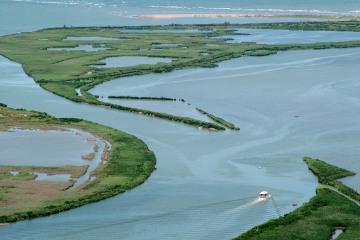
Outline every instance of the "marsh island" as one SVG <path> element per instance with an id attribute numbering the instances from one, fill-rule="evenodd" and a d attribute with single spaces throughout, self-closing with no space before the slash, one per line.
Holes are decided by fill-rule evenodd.
<path id="1" fill-rule="evenodd" d="M 1 104 L 0 109 L 0 140 L 9 142 L 12 146 L 16 146 L 16 134 L 21 135 L 19 141 L 25 142 L 24 133 L 30 134 L 31 142 L 26 142 L 31 145 L 31 150 L 27 151 L 27 146 L 21 146 L 22 152 L 28 155 L 21 157 L 17 156 L 7 165 L 0 165 L 0 223 L 7 223 L 56 213 L 110 197 L 126 191 L 144 182 L 155 168 L 155 156 L 142 141 L 133 136 L 117 130 L 94 123 L 79 119 L 65 118 L 61 119 L 53 117 L 45 113 L 27 111 L 20 109 L 13 109 Z M 41 148 L 40 156 L 48 156 L 47 159 L 38 160 L 34 151 Z M 84 153 L 88 153 L 81 157 L 79 149 L 82 145 Z M 55 145 L 61 143 L 60 147 Z"/>

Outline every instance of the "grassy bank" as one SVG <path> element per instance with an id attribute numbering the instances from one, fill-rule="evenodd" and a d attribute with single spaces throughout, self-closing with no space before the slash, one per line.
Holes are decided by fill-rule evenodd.
<path id="1" fill-rule="evenodd" d="M 235 239 L 238 240 L 290 240 L 329 240 L 336 228 L 345 230 L 338 238 L 340 240 L 351 240 L 360 239 L 360 207 L 345 197 L 330 189 L 322 188 L 318 188 L 315 196 L 307 203 L 290 213 L 275 220 L 271 220 L 264 224 L 253 228 Z M 339 178 L 354 175 L 352 172 L 326 163 L 320 160 L 309 158 L 303 158 L 309 168 L 318 178 L 320 183 L 329 184 Z M 358 197 L 360 195 L 353 190 Z"/>
<path id="2" fill-rule="evenodd" d="M 107 97 L 111 99 L 115 99 L 132 100 L 144 100 L 161 101 L 175 101 L 178 99 L 163 97 L 146 97 L 130 96 L 109 96 Z"/>
<path id="3" fill-rule="evenodd" d="M 33 32 L 21 33 L 0 37 L 0 54 L 22 65 L 25 72 L 30 76 L 43 88 L 55 94 L 73 101 L 109 107 L 88 91 L 98 84 L 117 78 L 154 73 L 169 72 L 178 69 L 201 67 L 216 67 L 219 62 L 242 56 L 266 56 L 280 51 L 314 49 L 339 48 L 360 47 L 360 41 L 339 42 L 335 43 L 291 44 L 269 45 L 250 43 L 229 43 L 218 37 L 236 34 L 233 30 L 237 28 L 280 28 L 308 30 L 331 30 L 342 31 L 349 30 L 354 31 L 360 28 L 360 23 L 356 21 L 349 21 L 345 22 L 287 23 L 277 25 L 261 24 L 241 24 L 169 25 L 129 27 L 85 27 L 63 28 L 50 28 Z M 151 65 L 141 64 L 135 66 L 108 68 L 96 68 L 105 58 L 119 56 L 139 56 L 173 58 L 172 63 L 160 63 Z M 192 120 L 184 119 L 180 116 L 171 116 L 149 112 L 151 116 L 184 123 L 207 129 L 214 128 L 212 124 Z M 73 48 L 84 44 L 105 48 L 105 50 L 91 52 L 81 51 L 49 51 L 48 48 Z M 64 41 L 68 36 L 79 37 L 110 37 L 118 40 L 78 41 Z M 130 29 L 141 30 L 198 29 L 198 32 L 126 32 Z M 142 109 L 114 106 L 114 108 L 135 113 L 143 113 L 146 111 Z M 154 49 L 154 44 L 176 44 L 184 47 L 168 47 L 160 49 Z M 80 89 L 82 96 L 77 93 L 75 89 Z"/>
<path id="4" fill-rule="evenodd" d="M 203 128 L 214 131 L 223 131 L 226 129 L 225 128 L 217 124 L 212 123 L 203 121 L 188 117 L 177 116 L 175 115 L 147 110 L 129 107 L 124 106 L 110 103 L 107 103 L 103 102 L 102 105 L 107 106 L 113 109 L 116 109 L 130 112 L 137 113 L 142 115 L 146 115 L 151 117 L 155 117 L 185 124 L 196 127 Z"/>
<path id="5" fill-rule="evenodd" d="M 360 32 L 360 25 L 358 20 L 348 20 L 346 21 L 329 21 L 295 22 L 280 22 L 272 23 L 250 24 L 245 24 L 241 27 L 247 28 L 270 29 L 279 29 L 294 30 L 317 31 L 347 31 Z"/>
<path id="6" fill-rule="evenodd" d="M 96 179 L 79 188 L 65 188 L 60 184 L 50 186 L 50 190 L 51 196 L 44 196 L 39 193 L 39 188 L 49 187 L 48 184 L 33 181 L 33 175 L 27 172 L 32 167 L 24 167 L 24 173 L 21 173 L 20 179 L 11 179 L 11 176 L 6 175 L 0 182 L 0 223 L 11 222 L 49 215 L 84 205 L 117 195 L 135 187 L 144 182 L 150 175 L 155 168 L 155 156 L 141 140 L 124 132 L 80 119 L 58 119 L 43 113 L 18 110 L 0 106 L 0 121 L 1 131 L 14 127 L 29 129 L 45 129 L 72 128 L 79 129 L 90 132 L 105 139 L 112 144 L 111 151 L 106 164 L 101 164 L 93 174 Z M 71 171 L 66 167 L 58 169 L 44 168 L 40 166 L 35 166 L 51 173 L 59 171 Z M 2 166 L 2 171 L 8 170 L 14 168 L 11 166 Z M 10 202 L 12 197 L 18 200 L 14 202 Z M 71 170 L 74 174 L 79 171 Z M 18 199 L 20 195 L 24 198 Z M 19 166 L 17 169 L 22 170 Z"/>
<path id="7" fill-rule="evenodd" d="M 6 174 L 12 171 L 14 172 L 23 173 L 31 173 L 36 172 L 41 173 L 45 173 L 49 175 L 63 174 L 67 174 L 71 175 L 72 178 L 78 178 L 83 175 L 84 175 L 87 170 L 89 166 L 88 165 L 80 166 L 75 166 L 67 165 L 59 167 L 50 167 L 28 166 L 4 166 L 0 165 L 0 174 Z"/>
<path id="8" fill-rule="evenodd" d="M 234 124 L 229 122 L 224 119 L 209 113 L 199 108 L 196 108 L 199 112 L 205 115 L 217 123 L 229 129 L 237 131 L 240 131 L 240 128 L 236 127 Z"/>
<path id="9" fill-rule="evenodd" d="M 333 166 L 321 160 L 308 157 L 305 157 L 304 160 L 308 165 L 309 168 L 318 178 L 319 183 L 331 186 L 343 193 L 360 202 L 360 194 L 353 189 L 345 185 L 341 182 L 336 180 L 341 178 L 355 175 L 355 173 L 338 167 Z"/>

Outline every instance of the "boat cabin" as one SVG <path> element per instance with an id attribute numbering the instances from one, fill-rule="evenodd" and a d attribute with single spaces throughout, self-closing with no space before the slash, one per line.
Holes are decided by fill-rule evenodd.
<path id="1" fill-rule="evenodd" d="M 263 191 L 259 193 L 259 198 L 261 199 L 265 199 L 269 197 L 270 196 L 268 192 L 267 191 Z"/>

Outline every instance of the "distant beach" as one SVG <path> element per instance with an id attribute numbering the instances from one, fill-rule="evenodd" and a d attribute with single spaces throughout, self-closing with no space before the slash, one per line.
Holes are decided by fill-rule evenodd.
<path id="1" fill-rule="evenodd" d="M 330 19 L 334 20 L 337 19 L 341 20 L 358 19 L 360 18 L 359 16 L 352 16 L 318 15 L 311 15 L 313 14 L 305 15 L 287 15 L 265 14 L 257 14 L 235 13 L 168 13 L 164 14 L 149 14 L 132 16 L 135 18 L 140 19 L 164 20 L 178 19 L 191 18 L 301 18 L 324 19 Z"/>

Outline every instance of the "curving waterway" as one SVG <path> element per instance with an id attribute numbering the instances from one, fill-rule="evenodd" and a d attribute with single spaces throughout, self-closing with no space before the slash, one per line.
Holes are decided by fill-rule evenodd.
<path id="1" fill-rule="evenodd" d="M 231 121 L 241 128 L 240 132 L 227 131 L 219 133 L 208 132 L 176 123 L 98 107 L 74 103 L 45 91 L 24 73 L 20 65 L 0 56 L 0 101 L 14 107 L 47 112 L 59 117 L 79 117 L 120 129 L 135 135 L 145 141 L 157 156 L 157 169 L 143 185 L 119 196 L 55 215 L 0 227 L 1 240 L 94 239 L 183 239 L 229 239 L 253 226 L 292 210 L 294 203 L 301 204 L 313 196 L 317 181 L 300 159 L 305 155 L 317 157 L 360 173 L 358 138 L 360 131 L 359 121 L 360 87 L 358 80 L 360 49 L 329 50 L 284 52 L 273 56 L 240 58 L 220 63 L 218 68 L 185 70 L 162 74 L 132 77 L 106 83 L 92 90 L 105 95 L 124 95 L 167 96 L 185 99 L 192 104 Z M 135 20 L 129 17 L 133 14 L 144 13 L 143 6 L 126 8 L 106 4 L 102 7 L 94 5 L 106 1 L 17 1 L 5 0 L 0 3 L 0 34 L 31 30 L 49 26 L 76 25 L 113 25 L 170 23 L 175 21 Z M 268 190 L 273 197 L 271 201 L 263 202 L 254 201 L 261 190 Z M 343 180 L 349 185 L 358 189 L 359 177 L 353 177 Z M 164 8 L 147 4 L 146 13 L 152 13 Z M 279 8 L 292 9 L 281 1 L 274 1 Z M 355 11 L 359 4 L 355 1 L 348 1 L 354 3 L 346 11 Z M 322 4 L 322 0 L 317 0 L 313 5 L 315 10 Z M 193 19 L 176 21 L 178 23 L 194 23 Z M 330 9 L 339 9 L 337 4 L 328 4 Z M 222 22 L 227 19 L 212 19 L 211 22 Z M 198 22 L 208 23 L 210 19 L 199 19 Z M 215 1 L 211 1 L 212 7 L 218 7 Z M 317 39 L 326 39 L 326 34 Z M 230 21 L 249 21 L 245 19 L 235 20 Z M 268 21 L 264 19 L 250 21 Z"/>
<path id="2" fill-rule="evenodd" d="M 357 124 L 360 114 L 357 110 L 360 104 L 357 63 L 360 59 L 360 49 L 338 49 L 333 50 L 285 52 L 267 57 L 248 57 L 222 62 L 218 68 L 206 69 L 182 70 L 164 74 L 132 77 L 106 83 L 95 88 L 94 92 L 146 94 L 163 96 L 167 94 L 180 98 L 185 98 L 195 104 L 230 120 L 243 129 L 239 132 L 213 133 L 175 123 L 107 109 L 70 102 L 45 91 L 39 87 L 23 73 L 21 66 L 4 58 L 0 58 L 0 91 L 1 101 L 13 107 L 22 107 L 48 112 L 57 116 L 84 118 L 124 130 L 141 138 L 154 150 L 158 158 L 157 169 L 145 184 L 122 195 L 97 203 L 52 216 L 18 223 L 0 228 L 1 239 L 98 239 L 104 236 L 111 239 L 228 239 L 255 225 L 292 210 L 292 204 L 306 202 L 314 193 L 316 181 L 300 158 L 305 155 L 319 157 L 341 166 L 360 172 L 358 158 L 360 151 L 357 147 L 360 128 Z M 263 203 L 254 201 L 259 191 L 264 189 L 270 191 L 274 200 Z M 349 179 L 348 185 L 359 183 L 358 179 Z"/>

